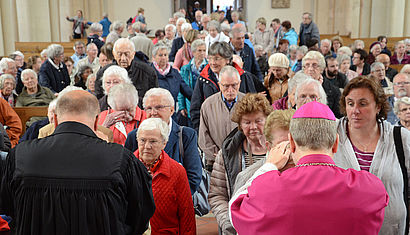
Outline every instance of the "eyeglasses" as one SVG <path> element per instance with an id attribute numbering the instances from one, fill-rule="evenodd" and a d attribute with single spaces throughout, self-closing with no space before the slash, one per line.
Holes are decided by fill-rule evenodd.
<path id="1" fill-rule="evenodd" d="M 158 106 L 149 107 L 151 106 L 145 107 L 145 111 L 148 113 L 150 113 L 154 111 L 154 110 L 156 111 L 160 111 L 166 108 L 167 107 L 172 107 L 169 105 L 156 105 Z"/>
<path id="2" fill-rule="evenodd" d="M 242 128 L 246 128 L 250 126 L 251 126 L 252 123 L 255 123 L 257 125 L 264 125 L 265 123 L 265 119 L 257 119 L 253 121 L 249 120 L 242 120 L 240 124 L 240 125 Z"/>
<path id="3" fill-rule="evenodd" d="M 229 84 L 227 84 L 219 83 L 223 89 L 230 89 L 228 88 L 232 87 L 232 89 L 237 89 L 239 87 L 239 83 Z"/>
<path id="4" fill-rule="evenodd" d="M 303 102 L 307 101 L 311 102 L 309 101 L 320 101 L 320 97 L 319 97 L 315 95 L 310 95 L 310 96 L 303 94 L 301 94 L 301 95 L 297 97 L 297 99 L 303 101 Z"/>
<path id="5" fill-rule="evenodd" d="M 154 139 L 150 139 L 138 138 L 137 140 L 139 145 L 145 145 L 147 143 L 151 146 L 155 146 L 159 144 L 161 142 L 159 141 Z"/>
<path id="6" fill-rule="evenodd" d="M 116 52 L 117 55 L 119 55 L 117 56 L 121 58 L 124 54 L 126 56 L 124 57 L 129 57 L 131 55 L 131 51 L 128 51 L 124 52 Z"/>
<path id="7" fill-rule="evenodd" d="M 409 85 L 410 83 L 410 82 L 396 82 L 392 84 L 396 86 L 400 86 Z"/>
<path id="8" fill-rule="evenodd" d="M 211 56 L 209 56 L 208 59 L 209 61 L 213 61 L 218 62 L 224 59 L 223 57 Z"/>
<path id="9" fill-rule="evenodd" d="M 310 67 L 314 69 L 316 69 L 320 66 L 319 65 L 315 63 L 313 64 L 306 64 L 302 67 L 307 68 L 309 68 Z"/>
<path id="10" fill-rule="evenodd" d="M 408 112 L 406 111 L 410 110 L 410 108 L 409 107 L 405 107 L 407 108 L 400 109 L 400 112 Z"/>

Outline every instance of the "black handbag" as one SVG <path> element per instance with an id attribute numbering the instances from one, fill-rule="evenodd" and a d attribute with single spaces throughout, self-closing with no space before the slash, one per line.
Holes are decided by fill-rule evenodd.
<path id="1" fill-rule="evenodd" d="M 210 177 L 204 167 L 202 160 L 201 161 L 201 165 L 202 171 L 201 182 L 198 189 L 197 190 L 192 196 L 193 203 L 195 212 L 196 215 L 201 216 L 208 214 L 210 210 L 210 206 L 208 202 L 208 197 L 210 185 Z M 179 137 L 179 148 L 181 157 L 184 158 L 184 152 L 182 136 L 183 126 L 180 126 Z"/>

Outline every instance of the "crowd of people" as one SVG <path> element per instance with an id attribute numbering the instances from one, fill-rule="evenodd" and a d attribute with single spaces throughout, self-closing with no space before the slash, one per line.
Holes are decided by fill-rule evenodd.
<path id="1" fill-rule="evenodd" d="M 396 42 L 393 49 L 387 47 L 387 37 L 380 35 L 367 52 L 363 41 L 357 40 L 351 45 L 344 45 L 341 36 L 321 40 L 319 30 L 310 12 L 303 13 L 299 33 L 292 26 L 292 22 L 275 18 L 269 23 L 265 17 L 258 18 L 253 34 L 239 11 L 230 8 L 206 14 L 196 1 L 193 8 L 177 10 L 151 40 L 143 8 L 139 8 L 136 15 L 125 22 L 119 20 L 111 23 L 106 13 L 100 22 L 88 22 L 81 11 L 66 20 L 73 22 L 72 38 L 87 38 L 87 43 L 77 39 L 72 57 L 64 58 L 64 47 L 53 43 L 40 54 L 26 58 L 19 50 L 0 60 L 0 145 L 1 155 L 0 224 L 5 231 L 9 229 L 18 234 L 63 234 L 67 232 L 93 234 L 196 234 L 195 215 L 198 194 L 205 194 L 205 200 L 217 221 L 220 234 L 408 234 L 408 184 L 410 169 L 410 39 Z M 22 124 L 13 107 L 48 106 L 48 118 L 34 117 Z M 391 68 L 395 64 L 403 64 L 400 71 Z M 201 186 L 209 183 L 204 193 Z M 22 134 L 24 124 L 28 129 Z"/>

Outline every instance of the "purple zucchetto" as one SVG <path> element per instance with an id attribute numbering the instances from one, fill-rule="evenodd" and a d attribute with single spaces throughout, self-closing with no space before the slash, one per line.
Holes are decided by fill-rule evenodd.
<path id="1" fill-rule="evenodd" d="M 292 119 L 299 118 L 311 118 L 324 119 L 336 121 L 336 118 L 334 114 L 328 106 L 324 104 L 320 103 L 316 101 L 312 101 L 307 103 L 303 105 L 298 109 L 297 109 L 292 118 Z"/>

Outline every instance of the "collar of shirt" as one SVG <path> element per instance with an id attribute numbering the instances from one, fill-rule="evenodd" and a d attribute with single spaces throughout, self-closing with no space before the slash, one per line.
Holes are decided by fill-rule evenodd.
<path id="1" fill-rule="evenodd" d="M 242 50 L 242 49 L 238 51 L 236 51 L 234 47 L 230 41 L 229 45 L 230 44 L 234 52 L 234 54 L 239 55 L 240 55 L 240 54 Z"/>
<path id="2" fill-rule="evenodd" d="M 168 137 L 169 136 L 172 130 L 172 121 L 173 123 L 172 118 L 171 116 L 170 118 L 168 126 L 169 125 Z"/>
<path id="3" fill-rule="evenodd" d="M 53 66 L 54 67 L 58 70 L 63 68 L 63 63 L 62 65 L 61 61 L 59 65 L 56 65 L 53 61 L 53 59 L 52 61 L 49 57 L 48 60 Z"/>
<path id="4" fill-rule="evenodd" d="M 235 101 L 230 102 L 226 100 L 222 93 L 221 91 L 221 93 L 222 99 L 227 106 L 229 110 L 230 110 L 237 101 L 237 95 L 234 100 Z"/>

